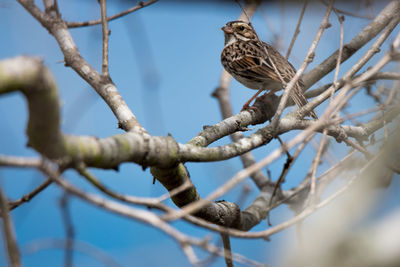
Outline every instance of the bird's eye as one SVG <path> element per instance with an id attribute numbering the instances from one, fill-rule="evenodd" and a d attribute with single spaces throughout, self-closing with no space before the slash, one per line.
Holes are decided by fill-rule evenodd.
<path id="1" fill-rule="evenodd" d="M 239 26 L 239 30 L 242 31 L 246 28 L 243 26 Z"/>

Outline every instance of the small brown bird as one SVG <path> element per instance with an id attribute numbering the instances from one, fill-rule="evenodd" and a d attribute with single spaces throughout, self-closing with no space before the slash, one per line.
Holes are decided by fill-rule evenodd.
<path id="1" fill-rule="evenodd" d="M 267 90 L 272 94 L 280 90 L 284 87 L 283 81 L 286 85 L 293 78 L 296 72 L 295 68 L 272 46 L 260 40 L 251 24 L 243 21 L 233 21 L 227 23 L 222 29 L 225 34 L 225 46 L 221 55 L 221 62 L 226 71 L 231 74 L 234 78 L 248 88 L 258 90 L 258 92 L 244 104 L 242 110 L 248 109 L 250 104 L 262 91 Z M 308 103 L 303 94 L 302 88 L 304 87 L 303 81 L 300 79 L 291 92 L 291 97 L 296 104 L 301 107 Z M 318 118 L 313 110 L 309 115 L 316 119 Z M 276 72 L 274 65 L 279 72 L 279 76 Z"/>

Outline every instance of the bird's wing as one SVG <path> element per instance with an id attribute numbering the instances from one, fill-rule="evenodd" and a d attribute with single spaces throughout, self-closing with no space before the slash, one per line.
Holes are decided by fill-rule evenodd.
<path id="1" fill-rule="evenodd" d="M 254 79 L 261 80 L 274 80 L 280 83 L 281 81 L 269 59 L 262 47 L 256 43 L 251 42 L 241 43 L 244 47 L 241 49 L 241 53 L 232 58 L 231 65 L 232 69 L 237 71 L 241 73 L 241 75 L 245 74 L 252 77 Z"/>

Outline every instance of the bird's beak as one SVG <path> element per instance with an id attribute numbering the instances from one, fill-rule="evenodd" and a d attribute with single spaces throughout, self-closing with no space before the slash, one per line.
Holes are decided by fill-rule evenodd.
<path id="1" fill-rule="evenodd" d="M 232 34 L 233 32 L 233 31 L 232 27 L 229 26 L 225 26 L 221 28 L 226 34 Z"/>

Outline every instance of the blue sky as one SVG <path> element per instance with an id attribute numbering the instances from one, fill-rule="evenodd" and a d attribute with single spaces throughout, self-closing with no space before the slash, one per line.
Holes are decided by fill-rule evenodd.
<path id="1" fill-rule="evenodd" d="M 227 21 L 235 20 L 240 12 L 236 5 L 210 1 L 186 3 L 178 1 L 162 1 L 110 23 L 110 74 L 120 93 L 143 126 L 153 135 L 166 135 L 170 133 L 178 142 L 185 143 L 201 131 L 203 125 L 211 125 L 220 121 L 221 117 L 216 100 L 209 96 L 218 84 L 221 72 L 220 53 L 223 47 L 223 35 L 220 29 Z M 0 2 L 0 30 L 2 37 L 0 44 L 0 59 L 13 57 L 21 54 L 39 56 L 52 71 L 59 87 L 62 105 L 62 128 L 66 133 L 104 137 L 120 133 L 115 117 L 101 99 L 76 73 L 62 64 L 63 57 L 54 39 L 21 7 L 14 1 L 4 0 Z M 167 262 L 177 266 L 188 266 L 187 261 L 176 242 L 154 228 L 102 211 L 73 197 L 69 201 L 77 239 L 91 244 L 106 252 L 124 266 L 159 266 Z M 59 266 L 63 264 L 63 251 L 55 249 L 45 250 L 28 255 L 26 249 L 40 239 L 65 238 L 59 203 L 62 192 L 57 186 L 52 185 L 29 203 L 23 205 L 12 212 L 18 240 L 23 252 L 23 262 L 25 266 Z M 19 93 L 0 97 L 0 153 L 21 156 L 36 156 L 37 152 L 26 148 L 25 126 L 27 119 L 27 110 L 25 101 Z M 284 9 L 279 3 L 263 4 L 252 21 L 261 38 L 268 42 L 274 42 L 274 33 L 279 34 L 286 51 L 301 9 L 300 5 L 287 5 Z M 139 196 L 155 197 L 167 192 L 159 183 L 153 185 L 150 173 L 133 164 L 123 164 L 119 172 L 92 170 L 105 185 L 119 192 Z M 242 168 L 238 158 L 221 163 L 187 163 L 192 179 L 202 196 L 206 195 Z M 33 170 L 0 169 L 0 185 L 10 199 L 16 199 L 43 181 L 43 177 Z M 294 66 L 298 67 L 304 58 L 321 21 L 324 10 L 321 4 L 312 2 L 306 13 L 304 22 L 290 59 Z M 275 257 L 284 244 L 283 235 L 278 234 L 270 241 L 233 239 L 233 250 L 256 260 L 269 263 L 276 261 Z M 94 26 L 80 29 L 71 29 L 72 35 L 83 57 L 99 71 L 101 65 L 101 26 Z M 99 18 L 100 11 L 97 1 L 70 1 L 59 2 L 63 18 L 69 21 L 78 21 Z M 336 17 L 332 15 L 331 20 L 333 26 L 326 30 L 316 51 L 315 61 L 310 64 L 309 70 L 338 48 L 339 29 Z M 283 188 L 290 188 L 296 185 L 304 176 L 312 159 L 313 148 L 303 151 L 303 159 L 295 166 Z M 254 92 L 233 81 L 231 95 L 234 112 L 238 112 L 243 104 Z M 368 20 L 346 17 L 344 41 L 348 41 L 367 24 Z M 236 201 L 243 184 L 249 185 L 252 189 L 243 207 L 254 199 L 258 190 L 247 180 L 223 198 L 230 201 Z M 72 171 L 67 171 L 65 177 L 76 185 L 88 191 L 99 193 Z M 174 226 L 185 232 L 202 237 L 210 233 L 182 222 L 175 222 Z M 137 1 L 109 1 L 108 14 L 114 14 L 132 5 Z M 75 266 L 101 266 L 101 264 L 82 254 L 76 253 L 74 258 Z M 272 213 L 272 222 L 276 224 L 292 215 L 285 207 Z M 278 145 L 275 141 L 267 146 L 254 151 L 258 159 L 264 157 Z M 285 159 L 281 159 L 268 166 L 273 178 L 278 176 Z M 375 104 L 370 99 L 365 97 L 355 102 L 355 109 L 364 109 Z M 338 158 L 348 150 L 342 145 L 332 150 Z M 0 248 L 0 266 L 6 265 L 2 242 Z M 356 10 L 357 3 L 348 4 L 339 3 L 344 8 Z M 382 1 L 371 9 L 376 14 L 383 6 Z M 342 73 L 359 57 L 344 63 Z M 212 266 L 220 266 L 224 261 L 218 258 Z M 329 82 L 333 76 L 332 72 L 321 82 Z M 264 222 L 254 229 L 265 229 L 268 225 Z M 286 141 L 295 134 L 289 133 L 283 136 Z M 223 139 L 216 144 L 228 143 L 229 139 Z M 211 234 L 214 240 L 218 240 L 218 235 Z M 289 230 L 289 235 L 295 231 Z"/>

